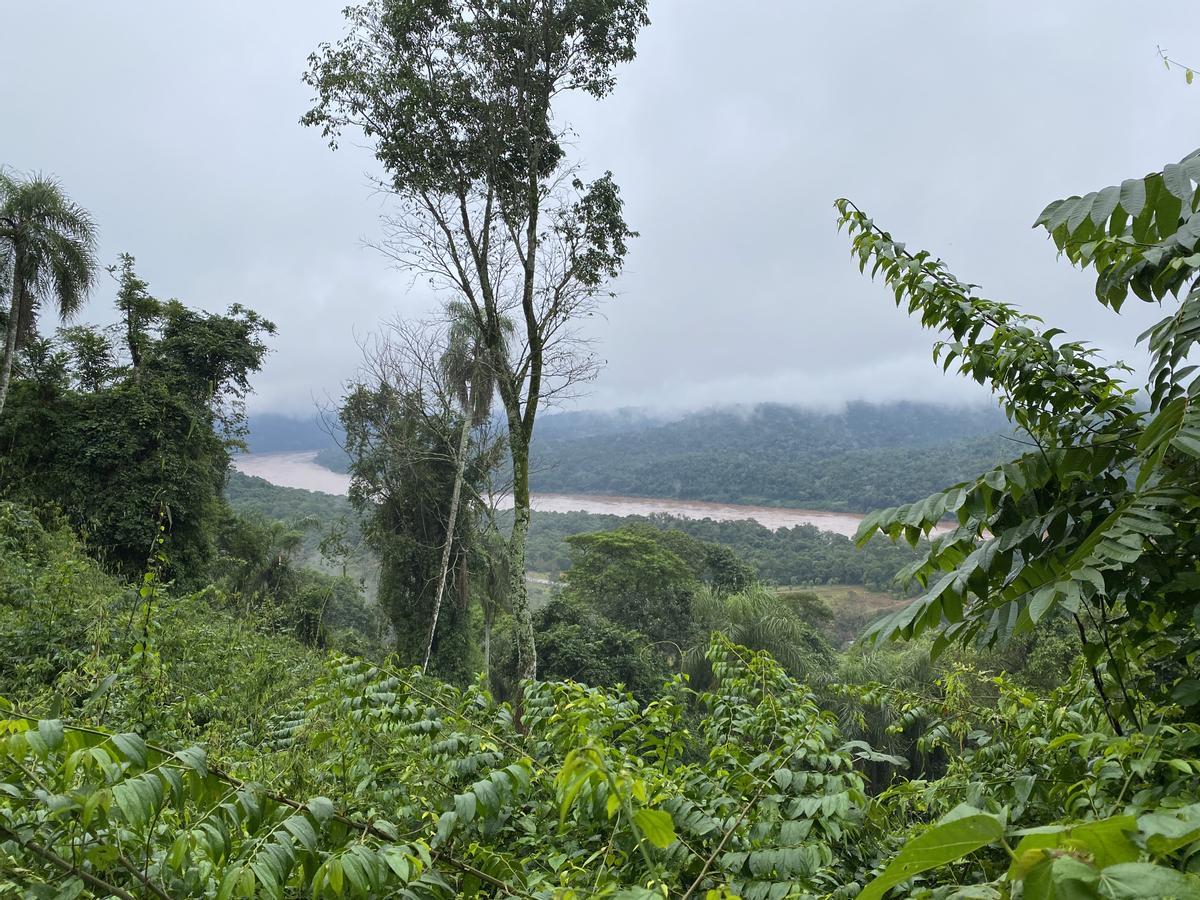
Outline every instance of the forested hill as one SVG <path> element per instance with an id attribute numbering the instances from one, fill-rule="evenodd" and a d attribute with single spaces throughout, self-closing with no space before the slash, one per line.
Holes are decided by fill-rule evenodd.
<path id="1" fill-rule="evenodd" d="M 858 402 L 831 412 L 774 404 L 700 411 L 671 419 L 634 413 L 569 413 L 544 417 L 534 449 L 533 490 L 544 492 L 601 493 L 863 511 L 920 499 L 949 484 L 969 478 L 1015 453 L 1010 427 L 1000 412 L 989 406 L 955 407 L 912 403 L 876 404 Z"/>

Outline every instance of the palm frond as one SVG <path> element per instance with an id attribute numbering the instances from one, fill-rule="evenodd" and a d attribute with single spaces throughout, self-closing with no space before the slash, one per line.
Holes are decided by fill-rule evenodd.
<path id="1" fill-rule="evenodd" d="M 446 349 L 440 360 L 443 375 L 454 392 L 464 412 L 470 415 L 473 425 L 481 424 L 490 414 L 496 389 L 496 374 L 494 358 L 487 345 L 486 337 L 472 308 L 460 301 L 451 301 L 445 305 L 445 313 L 448 324 Z M 508 342 L 514 331 L 513 323 L 506 317 L 500 317 L 500 355 L 506 355 Z"/>
<path id="2" fill-rule="evenodd" d="M 54 301 L 64 322 L 78 312 L 94 284 L 97 269 L 95 224 L 87 210 L 67 197 L 56 179 L 38 173 L 22 179 L 0 170 L 0 293 L 8 294 L 12 281 L 3 274 L 11 271 L 11 279 L 21 278 L 23 303 L 15 323 L 8 324 L 17 329 L 18 341 L 24 345 L 36 332 L 37 308 L 42 301 Z"/>

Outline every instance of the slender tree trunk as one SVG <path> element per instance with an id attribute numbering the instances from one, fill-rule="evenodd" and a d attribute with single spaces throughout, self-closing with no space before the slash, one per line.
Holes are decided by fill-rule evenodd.
<path id="1" fill-rule="evenodd" d="M 483 653 L 484 669 L 484 675 L 490 686 L 491 658 L 491 636 L 494 613 L 492 599 L 489 597 L 485 600 L 484 615 Z"/>
<path id="2" fill-rule="evenodd" d="M 441 606 L 447 580 L 454 535 L 469 442 L 471 419 L 468 414 L 464 420 L 459 443 L 455 477 L 448 519 L 446 539 L 443 550 L 440 574 L 422 668 L 423 673 L 428 671 L 429 664 Z"/>
<path id="3" fill-rule="evenodd" d="M 460 608 L 465 612 L 469 609 L 470 593 L 470 579 L 468 555 L 465 546 L 458 560 L 458 573 L 456 577 L 456 588 L 458 592 Z"/>
<path id="4" fill-rule="evenodd" d="M 11 288 L 12 297 L 7 327 L 6 341 L 4 349 L 2 367 L 0 371 L 0 413 L 2 413 L 6 400 L 9 388 L 18 335 L 19 323 L 19 317 L 24 289 L 23 280 L 15 270 Z"/>
<path id="5" fill-rule="evenodd" d="M 513 470 L 514 519 L 508 546 L 510 591 L 509 596 L 516 627 L 517 674 L 519 681 L 536 679 L 537 667 L 536 650 L 525 573 L 526 545 L 531 516 L 529 484 L 529 468 L 528 445 L 523 432 L 510 428 L 510 442 Z"/>

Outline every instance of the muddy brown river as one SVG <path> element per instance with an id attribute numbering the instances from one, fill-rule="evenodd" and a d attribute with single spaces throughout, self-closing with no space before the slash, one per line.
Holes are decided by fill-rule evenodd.
<path id="1" fill-rule="evenodd" d="M 809 525 L 848 536 L 854 536 L 862 515 L 791 508 L 767 507 L 688 500 L 604 495 L 540 493 L 532 496 L 534 510 L 553 512 L 579 511 L 620 516 L 645 516 L 657 513 L 695 519 L 711 518 L 718 521 L 753 520 L 771 529 L 801 525 Z M 339 495 L 348 493 L 349 476 L 329 470 L 315 463 L 316 451 L 245 454 L 234 458 L 234 465 L 240 471 L 278 485 Z"/>

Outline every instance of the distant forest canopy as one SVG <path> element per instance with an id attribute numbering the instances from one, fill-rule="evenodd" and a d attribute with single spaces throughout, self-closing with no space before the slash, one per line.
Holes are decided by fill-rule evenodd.
<path id="1" fill-rule="evenodd" d="M 911 403 L 876 404 L 855 401 L 838 412 L 764 403 L 748 409 L 717 409 L 691 413 L 676 420 L 587 432 L 580 420 L 563 421 L 563 429 L 545 428 L 534 448 L 536 468 L 532 483 L 537 491 L 619 494 L 865 512 L 918 499 L 946 484 L 972 478 L 1012 454 L 1011 427 L 998 410 L 987 406 L 959 407 Z"/>
<path id="2" fill-rule="evenodd" d="M 663 515 L 627 517 L 579 512 L 560 513 L 536 512 L 532 520 L 527 559 L 529 571 L 556 576 L 570 568 L 568 536 L 617 529 L 637 523 L 681 531 L 694 538 L 726 546 L 754 568 L 759 578 L 766 583 L 790 586 L 837 584 L 861 585 L 872 590 L 892 590 L 894 575 L 916 557 L 908 547 L 877 540 L 858 550 L 849 538 L 808 525 L 772 530 L 752 521 L 716 522 Z M 332 530 L 341 529 L 346 543 L 353 548 L 361 545 L 356 517 L 346 497 L 277 486 L 233 470 L 230 474 L 225 496 L 237 513 L 293 523 L 307 523 L 300 559 L 304 564 L 328 569 L 328 563 L 322 560 L 318 544 Z M 365 575 L 369 568 L 361 556 L 350 567 L 351 574 Z M 503 512 L 498 516 L 501 529 L 508 526 L 510 514 Z"/>
<path id="3" fill-rule="evenodd" d="M 861 512 L 911 502 L 950 484 L 972 478 L 1014 453 L 1013 429 L 999 410 L 989 405 L 958 406 L 908 402 L 885 403 L 853 402 L 836 411 L 775 404 L 719 408 L 673 415 L 636 410 L 567 412 L 545 417 L 533 446 L 532 488 L 537 492 L 627 495 Z M 325 442 L 304 449 L 321 449 L 316 461 L 334 471 L 346 472 L 346 456 L 313 426 Z M 275 424 L 267 439 L 257 436 L 258 419 L 251 421 L 251 447 L 259 451 L 284 430 Z"/>

